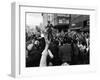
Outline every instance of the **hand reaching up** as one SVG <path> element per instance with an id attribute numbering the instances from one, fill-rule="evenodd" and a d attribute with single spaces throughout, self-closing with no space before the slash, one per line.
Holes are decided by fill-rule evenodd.
<path id="1" fill-rule="evenodd" d="M 40 66 L 47 66 L 47 58 L 48 54 L 52 59 L 53 57 L 53 55 L 49 49 L 48 50 L 51 40 L 47 40 L 49 39 L 46 37 L 45 38 L 46 45 L 44 50 L 43 50 L 40 62 Z"/>
<path id="2" fill-rule="evenodd" d="M 45 38 L 46 45 L 48 45 L 49 47 L 49 45 L 51 41 L 52 40 L 48 40 L 47 36 L 43 37 Z"/>

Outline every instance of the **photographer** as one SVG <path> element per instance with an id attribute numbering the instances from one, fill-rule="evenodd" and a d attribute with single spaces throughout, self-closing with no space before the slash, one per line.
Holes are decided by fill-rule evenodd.
<path id="1" fill-rule="evenodd" d="M 52 30 L 53 26 L 50 22 L 49 20 L 48 23 L 46 27 L 48 36 L 49 37 L 47 38 L 52 40 L 53 39 Z"/>

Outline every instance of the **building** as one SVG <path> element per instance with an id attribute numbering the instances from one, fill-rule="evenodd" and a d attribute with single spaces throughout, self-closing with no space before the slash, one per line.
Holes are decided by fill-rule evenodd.
<path id="1" fill-rule="evenodd" d="M 89 15 L 85 15 L 75 14 L 60 14 L 48 13 L 44 13 L 42 14 L 43 18 L 43 25 L 46 26 L 47 26 L 49 20 L 50 22 L 54 27 L 55 28 L 59 30 L 60 32 L 62 30 L 67 31 L 68 29 L 72 30 L 81 31 L 89 31 Z"/>
<path id="2" fill-rule="evenodd" d="M 70 24 L 70 15 L 68 14 L 53 14 L 49 13 L 51 14 L 47 13 L 43 13 L 43 25 L 46 26 L 47 26 L 49 20 L 50 22 L 54 27 L 55 28 L 59 30 L 60 32 L 63 28 L 63 30 L 67 30 L 69 28 Z"/>
<path id="3" fill-rule="evenodd" d="M 90 24 L 89 26 L 89 24 L 90 20 L 89 15 L 71 15 L 71 22 L 72 26 L 70 28 L 71 30 L 84 31 L 89 31 Z"/>

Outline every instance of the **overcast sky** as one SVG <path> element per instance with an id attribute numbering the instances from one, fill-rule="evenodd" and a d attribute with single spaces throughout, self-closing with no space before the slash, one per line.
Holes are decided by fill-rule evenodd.
<path id="1" fill-rule="evenodd" d="M 33 26 L 40 25 L 40 23 L 43 23 L 43 18 L 41 14 L 42 13 L 27 13 L 26 18 L 26 24 L 29 26 Z"/>

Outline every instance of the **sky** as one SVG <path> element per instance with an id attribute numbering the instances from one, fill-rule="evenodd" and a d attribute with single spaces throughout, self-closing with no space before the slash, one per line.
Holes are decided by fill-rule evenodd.
<path id="1" fill-rule="evenodd" d="M 37 25 L 40 25 L 40 23 L 43 23 L 43 18 L 41 14 L 42 13 L 27 13 L 26 16 L 26 25 L 32 27 L 33 25 L 33 27 Z"/>

